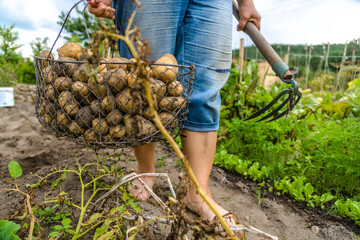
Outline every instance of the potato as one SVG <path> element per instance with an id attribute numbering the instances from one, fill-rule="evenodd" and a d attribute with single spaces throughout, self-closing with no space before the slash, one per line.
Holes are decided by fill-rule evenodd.
<path id="1" fill-rule="evenodd" d="M 95 132 L 99 134 L 104 135 L 108 133 L 109 129 L 108 125 L 106 121 L 106 119 L 102 118 L 98 119 L 100 118 L 94 118 L 92 122 L 92 126 Z"/>
<path id="2" fill-rule="evenodd" d="M 116 141 L 110 134 L 108 134 L 103 137 L 103 141 L 109 143 Z"/>
<path id="3" fill-rule="evenodd" d="M 137 138 L 138 137 L 143 137 L 147 135 L 150 135 L 156 132 L 157 130 L 156 126 L 153 123 L 138 115 L 137 114 L 135 119 L 131 118 L 129 114 L 125 116 L 124 121 L 126 133 L 130 138 L 134 138 L 136 133 Z M 136 127 L 136 129 L 133 128 Z"/>
<path id="4" fill-rule="evenodd" d="M 40 105 L 39 113 L 44 116 L 46 114 L 50 114 L 48 115 L 54 116 L 55 114 L 55 108 L 54 110 L 55 105 L 51 103 L 47 102 L 44 100 L 42 100 L 42 103 Z"/>
<path id="5" fill-rule="evenodd" d="M 58 111 L 56 115 L 56 120 L 59 127 L 60 128 L 63 130 L 65 130 L 69 127 L 68 126 L 71 122 L 70 118 L 69 117 L 66 113 L 62 111 Z"/>
<path id="6" fill-rule="evenodd" d="M 87 85 L 89 90 L 98 98 L 102 99 L 107 95 L 108 89 L 107 85 L 101 74 L 97 74 L 97 79 L 95 80 L 99 83 L 96 83 L 94 79 L 90 78 Z"/>
<path id="7" fill-rule="evenodd" d="M 123 117 L 121 113 L 118 109 L 116 109 L 112 110 L 106 117 L 106 120 L 108 124 L 108 125 L 112 126 L 120 124 L 121 121 Z"/>
<path id="8" fill-rule="evenodd" d="M 62 91 L 58 98 L 59 105 L 65 110 L 65 112 L 69 114 L 69 116 L 75 116 L 78 110 L 79 110 L 79 106 L 78 104 L 73 97 L 70 91 Z"/>
<path id="9" fill-rule="evenodd" d="M 127 64 L 123 64 L 124 63 L 128 63 L 129 61 L 128 59 L 120 57 L 115 57 L 117 58 L 110 58 L 107 60 L 107 64 L 109 69 L 118 69 L 120 68 L 124 70 L 127 70 Z M 121 62 L 122 64 L 120 64 Z"/>
<path id="10" fill-rule="evenodd" d="M 184 89 L 184 88 L 183 84 L 176 80 L 175 80 L 171 82 L 167 85 L 168 95 L 170 96 L 174 96 L 179 97 L 177 96 L 182 96 Z"/>
<path id="11" fill-rule="evenodd" d="M 41 52 L 39 56 L 40 57 L 48 60 L 39 60 L 39 62 L 41 65 L 41 67 L 47 67 L 49 64 L 49 60 L 53 60 L 54 58 L 53 54 L 51 53 L 49 52 L 51 51 L 45 50 Z M 50 53 L 50 57 L 49 55 Z"/>
<path id="12" fill-rule="evenodd" d="M 129 72 L 132 71 L 133 65 L 134 67 L 136 62 L 137 62 L 135 58 L 131 58 L 133 59 L 129 59 L 128 63 L 129 61 L 129 64 L 127 64 L 127 69 Z"/>
<path id="13" fill-rule="evenodd" d="M 151 112 L 149 108 L 145 108 L 144 110 L 143 108 L 142 115 L 143 117 L 149 120 L 152 120 L 152 116 Z"/>
<path id="14" fill-rule="evenodd" d="M 111 126 L 110 128 L 110 132 L 109 130 L 110 136 L 114 139 L 118 139 L 123 137 L 126 133 L 125 127 L 120 125 L 116 125 L 118 126 Z"/>
<path id="15" fill-rule="evenodd" d="M 73 63 L 71 62 L 76 61 L 76 59 L 69 57 L 60 57 L 56 63 L 54 71 L 58 73 L 63 76 L 71 77 L 74 72 L 78 67 L 78 65 L 77 63 Z"/>
<path id="16" fill-rule="evenodd" d="M 54 80 L 54 85 L 56 89 L 60 92 L 68 90 L 70 90 L 71 86 L 73 82 L 72 78 L 66 77 L 59 77 Z"/>
<path id="17" fill-rule="evenodd" d="M 138 125 L 139 127 L 138 132 L 138 136 L 140 137 L 153 134 L 157 131 L 157 127 L 151 122 L 150 121 L 143 118 L 139 116 L 139 120 Z"/>
<path id="18" fill-rule="evenodd" d="M 77 81 L 73 83 L 71 87 L 71 91 L 77 100 L 78 99 L 80 101 L 90 95 L 90 91 L 86 83 L 78 81 Z"/>
<path id="19" fill-rule="evenodd" d="M 152 68 L 151 74 L 155 79 L 159 79 L 161 80 L 165 83 L 171 82 L 171 81 L 175 80 L 178 73 L 178 67 L 174 66 L 171 66 L 153 65 L 153 70 Z M 155 64 L 171 64 L 176 65 L 178 64 L 176 59 L 173 55 L 168 53 L 164 55 L 155 62 Z"/>
<path id="20" fill-rule="evenodd" d="M 163 112 L 159 114 L 159 117 L 163 125 L 168 129 L 175 128 L 178 124 L 178 122 L 174 115 L 175 114 L 164 112 Z M 166 126 L 167 124 L 169 126 Z"/>
<path id="21" fill-rule="evenodd" d="M 44 122 L 49 125 L 51 125 L 53 119 L 51 115 L 47 114 L 45 114 L 44 117 Z"/>
<path id="22" fill-rule="evenodd" d="M 44 70 L 43 68 L 42 74 L 42 78 L 46 84 L 50 84 L 52 82 L 56 79 L 57 75 L 54 71 L 53 73 L 51 66 L 47 66 Z"/>
<path id="23" fill-rule="evenodd" d="M 103 112 L 108 112 L 114 110 L 116 105 L 116 101 L 114 96 L 110 94 L 108 95 L 101 100 L 100 106 L 101 110 L 105 111 Z"/>
<path id="24" fill-rule="evenodd" d="M 84 140 L 88 142 L 98 142 L 100 141 L 100 137 L 99 134 L 98 134 L 92 129 L 90 128 L 86 130 L 83 137 L 84 137 Z"/>
<path id="25" fill-rule="evenodd" d="M 131 93 L 132 89 L 128 88 L 123 91 L 116 96 L 116 103 L 119 109 L 125 113 L 128 113 L 134 106 L 134 101 L 132 96 Z M 142 101 L 140 93 L 136 92 L 134 92 L 135 98 L 138 101 Z"/>
<path id="26" fill-rule="evenodd" d="M 52 85 L 46 85 L 45 88 L 45 97 L 46 97 L 48 101 L 53 102 L 54 102 L 54 101 L 56 98 L 58 94 L 58 93 Z"/>
<path id="27" fill-rule="evenodd" d="M 74 72 L 72 77 L 74 81 L 88 82 L 89 77 L 86 72 L 86 71 L 88 64 L 81 64 L 80 67 L 77 68 Z"/>
<path id="28" fill-rule="evenodd" d="M 134 73 L 129 73 L 126 77 L 126 81 L 127 85 L 131 88 L 135 88 L 138 89 L 142 87 L 142 80 L 136 76 L 138 75 Z"/>
<path id="29" fill-rule="evenodd" d="M 72 42 L 68 42 L 70 43 L 67 43 L 58 49 L 58 54 L 59 58 L 62 57 L 70 57 L 75 59 L 78 60 L 81 58 L 82 52 L 82 48 L 80 44 Z"/>
<path id="30" fill-rule="evenodd" d="M 125 86 L 125 77 L 127 76 L 127 72 L 124 69 L 120 68 L 118 69 L 111 69 L 105 73 L 104 78 L 108 83 L 108 85 L 112 93 L 113 92 L 115 94 L 120 92 Z"/>
<path id="31" fill-rule="evenodd" d="M 100 100 L 95 100 L 91 102 L 90 107 L 91 111 L 95 114 L 97 114 L 94 116 L 98 116 L 98 115 L 100 112 Z"/>
<path id="32" fill-rule="evenodd" d="M 161 109 L 164 109 L 170 112 L 172 112 L 181 108 L 185 101 L 186 100 L 182 97 L 165 97 L 160 100 L 159 105 Z"/>
<path id="33" fill-rule="evenodd" d="M 90 105 L 92 101 L 96 99 L 96 98 L 91 92 L 89 95 L 81 99 L 80 103 L 83 105 L 87 105 L 86 106 Z"/>
<path id="34" fill-rule="evenodd" d="M 74 121 L 70 123 L 69 127 L 68 127 L 70 132 L 77 136 L 79 136 L 83 135 L 86 130 L 86 129 L 78 125 L 77 122 Z"/>
<path id="35" fill-rule="evenodd" d="M 76 114 L 75 120 L 80 127 L 89 128 L 92 126 L 92 120 L 94 119 L 94 115 L 91 110 L 90 106 L 86 106 L 82 108 L 78 110 L 78 111 Z"/>
<path id="36" fill-rule="evenodd" d="M 156 99 L 155 99 L 156 101 L 160 99 L 165 96 L 166 92 L 167 89 L 165 84 L 162 81 L 158 80 L 152 80 L 151 82 L 150 80 L 149 87 L 150 89 L 153 94 L 153 97 L 154 95 Z M 142 93 L 144 97 L 146 97 L 146 93 L 144 88 L 141 92 Z"/>

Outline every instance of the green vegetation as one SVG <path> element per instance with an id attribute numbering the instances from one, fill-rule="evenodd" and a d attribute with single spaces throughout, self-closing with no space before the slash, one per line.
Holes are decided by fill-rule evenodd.
<path id="1" fill-rule="evenodd" d="M 255 85 L 258 79 L 255 61 L 249 61 L 247 65 L 243 82 L 238 83 L 239 71 L 233 66 L 230 77 L 222 93 L 223 102 L 219 135 L 219 142 L 215 160 L 215 164 L 235 172 L 260 183 L 271 190 L 275 189 L 280 194 L 287 194 L 300 201 L 306 201 L 309 206 L 325 208 L 343 216 L 347 216 L 359 223 L 360 213 L 358 209 L 360 196 L 360 188 L 358 184 L 360 180 L 360 165 L 358 161 L 360 157 L 360 136 L 357 132 L 360 128 L 360 79 L 358 78 L 350 82 L 347 91 L 333 93 L 304 91 L 304 96 L 301 102 L 287 117 L 270 123 L 250 121 L 243 121 L 244 118 L 262 107 L 267 103 L 282 89 L 289 87 L 284 84 L 275 84 L 269 92 L 260 86 Z"/>

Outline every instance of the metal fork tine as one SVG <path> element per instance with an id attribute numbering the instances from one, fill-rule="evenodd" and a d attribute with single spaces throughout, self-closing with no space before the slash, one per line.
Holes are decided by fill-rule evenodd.
<path id="1" fill-rule="evenodd" d="M 292 104 L 291 105 L 291 106 L 284 111 L 278 115 L 277 115 L 273 118 L 265 122 L 267 123 L 273 121 L 274 121 L 280 118 L 291 111 L 300 100 L 302 96 L 302 95 L 299 91 L 298 94 L 295 96 L 297 97 L 296 101 Z"/>
<path id="2" fill-rule="evenodd" d="M 286 105 L 290 100 L 292 96 L 290 94 L 287 99 L 283 102 L 275 109 L 271 112 L 265 116 L 255 122 L 259 122 L 267 119 L 274 115 Z"/>
<path id="3" fill-rule="evenodd" d="M 283 90 L 270 102 L 264 107 L 250 116 L 245 119 L 244 121 L 246 121 L 257 117 L 264 113 L 266 111 L 276 103 L 280 97 L 281 97 L 288 92 L 288 89 L 285 89 Z"/>

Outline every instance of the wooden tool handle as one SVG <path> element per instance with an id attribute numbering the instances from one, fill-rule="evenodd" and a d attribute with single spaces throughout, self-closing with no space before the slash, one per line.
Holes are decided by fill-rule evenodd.
<path id="1" fill-rule="evenodd" d="M 282 60 L 271 46 L 252 22 L 247 22 L 244 28 L 244 32 L 248 34 L 254 43 L 266 60 L 269 63 L 276 74 L 278 76 L 282 79 L 290 79 L 293 77 L 291 71 L 290 73 L 289 68 Z M 240 18 L 237 0 L 233 0 L 233 13 L 238 22 Z"/>

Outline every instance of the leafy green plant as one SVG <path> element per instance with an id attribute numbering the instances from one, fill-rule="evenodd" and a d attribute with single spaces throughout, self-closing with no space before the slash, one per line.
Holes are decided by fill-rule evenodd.
<path id="1" fill-rule="evenodd" d="M 5 240 L 20 240 L 20 239 L 17 235 L 16 237 L 16 233 L 20 228 L 21 227 L 17 224 L 13 222 L 4 220 L 0 220 L 0 239 Z"/>

